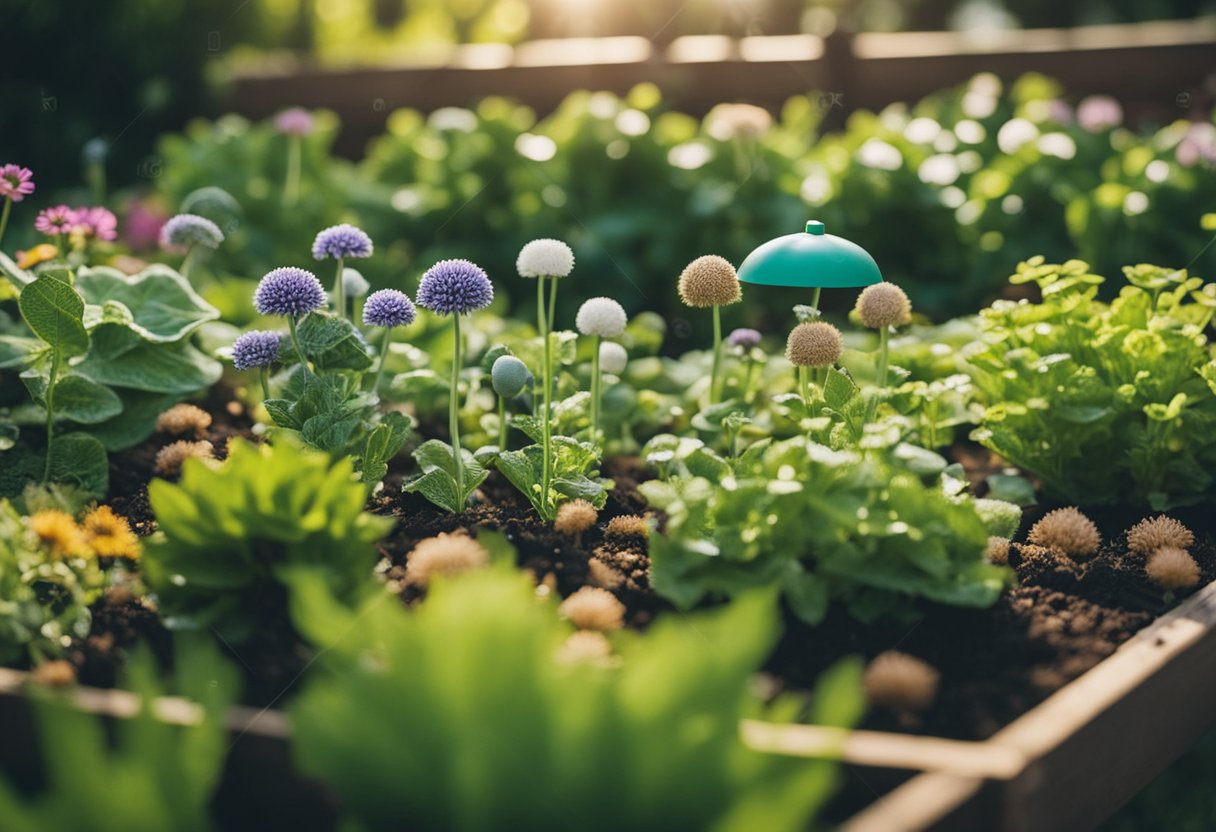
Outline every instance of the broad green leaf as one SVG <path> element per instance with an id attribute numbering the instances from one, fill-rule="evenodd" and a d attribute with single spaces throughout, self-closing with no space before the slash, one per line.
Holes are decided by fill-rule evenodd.
<path id="1" fill-rule="evenodd" d="M 189 394 L 206 388 L 218 381 L 222 372 L 222 365 L 183 340 L 175 343 L 155 343 L 143 341 L 117 355 L 106 355 L 99 351 L 92 351 L 74 370 L 100 384 L 159 393 Z M 94 332 L 117 328 L 107 325 Z M 104 335 L 102 340 L 111 340 Z"/>
<path id="2" fill-rule="evenodd" d="M 111 452 L 127 449 L 141 442 L 153 433 L 157 416 L 182 399 L 178 394 L 152 393 L 120 388 L 116 391 L 122 403 L 122 411 L 112 418 L 97 424 L 90 425 L 87 430 L 88 434 L 98 439 Z"/>
<path id="3" fill-rule="evenodd" d="M 34 274 L 18 267 L 16 263 L 2 251 L 0 251 L 0 274 L 9 279 L 16 287 L 19 290 L 33 283 L 36 278 Z"/>
<path id="4" fill-rule="evenodd" d="M 118 395 L 112 390 L 77 374 L 70 374 L 60 379 L 56 384 L 53 398 L 55 417 L 90 425 L 99 423 L 116 416 L 122 412 L 123 404 Z"/>
<path id="5" fill-rule="evenodd" d="M 178 341 L 206 322 L 219 318 L 219 311 L 200 297 L 180 274 L 166 266 L 156 264 L 131 277 L 109 267 L 83 268 L 77 278 L 77 289 L 86 302 L 102 308 L 102 317 L 94 325 L 103 321 L 121 323 L 126 319 L 126 325 L 146 340 L 159 343 Z"/>
<path id="6" fill-rule="evenodd" d="M 82 322 L 84 302 L 80 295 L 65 283 L 49 275 L 43 275 L 23 289 L 18 302 L 23 318 L 36 335 L 65 357 L 83 354 L 89 349 L 89 338 Z"/>
<path id="7" fill-rule="evenodd" d="M 348 320 L 325 314 L 313 313 L 306 317 L 298 327 L 299 344 L 318 371 L 344 369 L 362 371 L 372 366 L 371 352 L 361 333 Z"/>
<path id="8" fill-rule="evenodd" d="M 40 339 L 20 336 L 6 335 L 0 335 L 0 369 L 18 367 L 25 363 L 30 356 L 40 350 L 45 349 L 45 345 Z"/>

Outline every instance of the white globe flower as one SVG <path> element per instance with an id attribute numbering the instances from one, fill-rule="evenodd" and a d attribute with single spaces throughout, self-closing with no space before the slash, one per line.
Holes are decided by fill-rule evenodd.
<path id="1" fill-rule="evenodd" d="M 615 375 L 621 375 L 626 370 L 628 359 L 628 354 L 626 350 L 621 344 L 607 340 L 600 345 L 600 366 L 602 371 Z"/>
<path id="2" fill-rule="evenodd" d="M 574 255 L 570 247 L 562 241 L 545 238 L 531 241 L 522 248 L 517 258 L 517 270 L 521 277 L 565 277 L 572 271 L 574 264 Z"/>
<path id="3" fill-rule="evenodd" d="M 351 298 L 361 297 L 367 294 L 370 288 L 370 285 L 360 272 L 352 268 L 346 267 L 343 270 L 343 287 L 346 297 Z"/>
<path id="4" fill-rule="evenodd" d="M 618 337 L 624 332 L 627 322 L 627 316 L 622 306 L 614 300 L 604 297 L 596 297 L 588 300 L 581 305 L 576 317 L 576 326 L 582 335 L 610 338 Z"/>

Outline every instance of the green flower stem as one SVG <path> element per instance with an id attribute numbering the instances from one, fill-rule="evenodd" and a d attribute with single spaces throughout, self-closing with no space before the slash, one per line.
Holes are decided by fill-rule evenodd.
<path id="1" fill-rule="evenodd" d="M 756 363 L 753 359 L 749 350 L 745 358 L 745 375 L 743 387 L 743 396 L 744 402 L 750 404 L 753 399 L 752 385 L 754 372 Z"/>
<path id="2" fill-rule="evenodd" d="M 462 494 L 464 490 L 464 469 L 459 432 L 459 400 L 458 393 L 462 346 L 459 322 L 460 318 L 459 314 L 453 314 L 453 330 L 454 346 L 451 376 L 450 403 L 450 423 L 451 445 L 455 462 L 457 485 Z"/>
<path id="3" fill-rule="evenodd" d="M 268 381 L 268 372 L 267 368 L 263 367 L 259 369 L 259 379 L 264 398 L 263 401 L 270 399 L 271 397 Z"/>
<path id="4" fill-rule="evenodd" d="M 299 136 L 289 136 L 286 177 L 283 194 L 283 202 L 286 208 L 294 206 L 298 200 L 300 187 L 301 171 L 301 140 Z"/>
<path id="5" fill-rule="evenodd" d="M 547 330 L 552 333 L 555 328 L 555 316 L 557 292 L 559 277 L 549 277 L 551 282 L 549 304 L 547 321 L 548 325 Z"/>
<path id="6" fill-rule="evenodd" d="M 812 306 L 818 313 L 822 292 L 822 287 L 814 287 L 812 298 Z M 820 313 L 820 318 L 822 318 L 822 314 Z"/>
<path id="7" fill-rule="evenodd" d="M 2 240 L 8 223 L 12 205 L 12 201 L 11 197 L 6 197 L 2 211 L 0 211 L 0 240 Z"/>
<path id="8" fill-rule="evenodd" d="M 596 335 L 594 341 L 594 349 L 592 358 L 591 381 L 591 392 L 592 396 L 591 405 L 592 442 L 596 444 L 599 440 L 599 421 L 602 391 L 602 384 L 600 368 L 600 349 L 602 341 L 602 336 Z"/>
<path id="9" fill-rule="evenodd" d="M 298 339 L 296 317 L 289 314 L 287 317 L 290 335 L 294 349 L 295 349 L 306 372 L 311 373 L 312 369 Z"/>
<path id="10" fill-rule="evenodd" d="M 550 419 L 551 409 L 552 385 L 551 381 L 552 371 L 550 333 L 547 323 L 549 319 L 546 309 L 544 285 L 545 277 L 538 277 L 537 312 L 538 329 L 543 341 L 542 394 L 543 399 L 541 416 L 543 464 L 542 469 L 542 504 L 547 505 L 552 473 L 552 444 Z M 555 285 L 557 279 L 552 277 Z"/>
<path id="11" fill-rule="evenodd" d="M 504 396 L 498 396 L 498 447 L 500 451 L 505 451 L 506 447 L 507 427 Z"/>
<path id="12" fill-rule="evenodd" d="M 182 277 L 188 282 L 191 282 L 191 273 L 193 272 L 197 259 L 196 252 L 199 246 L 193 245 L 188 248 L 182 263 L 181 272 Z"/>
<path id="13" fill-rule="evenodd" d="M 379 346 L 379 358 L 376 372 L 374 376 L 374 380 L 371 388 L 372 392 L 378 392 L 385 364 L 387 359 L 387 355 L 390 342 L 391 331 L 391 327 L 384 327 Z"/>
<path id="14" fill-rule="evenodd" d="M 876 385 L 879 393 L 886 390 L 888 377 L 889 341 L 889 326 L 880 328 L 879 337 L 879 352 L 876 375 Z M 869 401 L 866 412 L 865 423 L 870 423 L 875 415 L 878 402 L 878 395 L 874 395 Z"/>
<path id="15" fill-rule="evenodd" d="M 60 361 L 60 350 L 55 348 L 52 352 L 52 360 L 47 387 L 44 395 L 46 410 L 46 459 L 43 477 L 43 483 L 49 482 L 52 468 L 53 422 L 53 406 L 54 392 L 58 377 Z"/>
<path id="16" fill-rule="evenodd" d="M 809 392 L 808 373 L 808 368 L 804 366 L 799 366 L 797 370 L 798 376 L 799 392 L 805 409 L 809 412 L 811 400 Z"/>
<path id="17" fill-rule="evenodd" d="M 713 309 L 714 343 L 710 379 L 709 402 L 711 406 L 719 402 L 719 376 L 721 353 L 721 344 L 722 340 L 720 306 L 714 304 Z"/>
<path id="18" fill-rule="evenodd" d="M 341 257 L 337 257 L 337 271 L 335 279 L 334 292 L 334 300 L 338 315 L 341 319 L 346 319 L 347 315 L 347 307 L 344 282 L 343 278 L 344 264 L 344 259 Z"/>

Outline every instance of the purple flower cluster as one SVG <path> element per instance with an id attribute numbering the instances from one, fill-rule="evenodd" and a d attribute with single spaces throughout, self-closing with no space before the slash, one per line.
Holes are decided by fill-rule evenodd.
<path id="1" fill-rule="evenodd" d="M 192 214 L 180 214 L 171 218 L 163 225 L 160 235 L 160 244 L 166 251 L 182 252 L 198 244 L 212 249 L 217 248 L 224 239 L 224 234 L 214 222 L 204 217 Z"/>
<path id="2" fill-rule="evenodd" d="M 363 230 L 348 224 L 341 224 L 324 229 L 317 234 L 312 249 L 312 253 L 315 259 L 320 260 L 327 258 L 369 258 L 373 251 L 373 245 L 369 236 Z"/>
<path id="3" fill-rule="evenodd" d="M 298 107 L 293 107 L 279 113 L 274 120 L 275 129 L 285 135 L 301 137 L 311 134 L 315 128 L 313 116 L 306 110 Z"/>
<path id="4" fill-rule="evenodd" d="M 32 180 L 32 170 L 11 163 L 0 166 L 0 198 L 9 199 L 16 203 L 22 201 L 24 197 L 33 193 L 35 189 L 35 184 Z"/>
<path id="5" fill-rule="evenodd" d="M 421 278 L 417 294 L 417 302 L 419 306 L 441 315 L 454 314 L 465 314 L 489 306 L 494 296 L 492 284 L 484 270 L 472 262 L 461 259 L 442 260 L 432 266 Z"/>
<path id="6" fill-rule="evenodd" d="M 254 294 L 254 305 L 259 314 L 298 317 L 323 307 L 326 303 L 326 292 L 314 274 L 303 269 L 292 267 L 284 267 L 273 270 L 265 275 L 259 283 Z"/>
<path id="7" fill-rule="evenodd" d="M 760 344 L 762 336 L 757 330 L 749 328 L 737 328 L 728 335 L 727 341 L 730 346 L 744 350 L 748 350 L 757 346 Z"/>
<path id="8" fill-rule="evenodd" d="M 388 327 L 405 326 L 413 323 L 417 315 L 415 306 L 408 296 L 398 290 L 387 289 L 374 292 L 368 296 L 363 308 L 363 322 L 365 326 Z"/>
<path id="9" fill-rule="evenodd" d="M 41 233 L 51 236 L 56 236 L 68 233 L 74 227 L 76 220 L 76 212 L 67 206 L 60 204 L 42 210 L 35 219 L 35 229 Z"/>
<path id="10" fill-rule="evenodd" d="M 259 369 L 271 366 L 279 359 L 282 340 L 281 333 L 269 331 L 250 331 L 238 337 L 231 348 L 235 367 L 239 370 Z"/>

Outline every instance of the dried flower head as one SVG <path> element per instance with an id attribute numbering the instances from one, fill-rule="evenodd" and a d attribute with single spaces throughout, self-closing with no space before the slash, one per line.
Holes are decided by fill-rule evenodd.
<path id="1" fill-rule="evenodd" d="M 1084 558 L 1095 554 L 1101 545 L 1101 537 L 1095 525 L 1075 507 L 1068 507 L 1049 512 L 1032 527 L 1027 538 L 1030 543 L 1058 549 L 1073 558 Z"/>
<path id="2" fill-rule="evenodd" d="M 232 345 L 232 354 L 235 367 L 240 370 L 258 369 L 271 366 L 279 360 L 283 336 L 277 332 L 256 330 L 241 334 Z"/>
<path id="3" fill-rule="evenodd" d="M 625 607 L 613 594 L 604 589 L 593 587 L 582 587 L 563 601 L 559 611 L 575 626 L 583 630 L 606 631 L 620 629 L 624 624 Z"/>
<path id="4" fill-rule="evenodd" d="M 292 317 L 300 317 L 325 306 L 327 301 L 325 289 L 313 273 L 296 267 L 283 267 L 272 270 L 263 277 L 256 288 L 253 301 L 256 311 L 262 315 L 278 315 Z"/>
<path id="5" fill-rule="evenodd" d="M 1008 563 L 1011 542 L 1008 538 L 996 536 L 989 536 L 987 544 L 985 554 L 986 559 L 991 563 L 999 565 L 1004 565 Z"/>
<path id="6" fill-rule="evenodd" d="M 494 296 L 492 284 L 484 270 L 470 261 L 461 259 L 451 259 L 438 262 L 425 272 L 420 282 L 417 294 L 417 305 L 441 315 L 456 314 L 466 314 L 489 306 Z"/>
<path id="7" fill-rule="evenodd" d="M 604 297 L 596 297 L 585 301 L 578 310 L 576 317 L 576 325 L 580 333 L 587 336 L 600 336 L 606 338 L 616 338 L 624 333 L 627 323 L 627 316 L 622 306 L 614 300 Z"/>
<path id="8" fill-rule="evenodd" d="M 922 711 L 928 709 L 936 698 L 940 677 L 938 671 L 920 659 L 891 649 L 875 657 L 866 667 L 863 678 L 863 685 L 868 699 L 872 704 L 911 711 Z"/>
<path id="9" fill-rule="evenodd" d="M 373 242 L 364 231 L 350 224 L 339 224 L 322 230 L 316 235 L 312 248 L 313 257 L 318 260 L 329 258 L 335 259 L 364 258 L 370 257 L 373 252 Z"/>
<path id="10" fill-rule="evenodd" d="M 114 512 L 110 506 L 99 505 L 86 514 L 82 523 L 83 532 L 89 545 L 97 556 L 110 557 L 122 557 L 134 560 L 141 555 L 140 541 L 131 529 L 128 520 Z"/>
<path id="11" fill-rule="evenodd" d="M 615 375 L 621 375 L 628 367 L 628 352 L 621 344 L 611 341 L 603 341 L 600 346 L 600 367 L 603 372 Z"/>
<path id="12" fill-rule="evenodd" d="M 365 326 L 388 327 L 407 326 L 416 320 L 417 310 L 407 295 L 395 289 L 383 289 L 372 293 L 365 302 L 362 315 L 363 322 Z"/>
<path id="13" fill-rule="evenodd" d="M 87 555 L 89 550 L 84 534 L 69 513 L 55 509 L 37 511 L 30 517 L 29 527 L 41 544 L 49 548 L 54 557 L 77 557 Z"/>
<path id="14" fill-rule="evenodd" d="M 843 337 L 838 329 L 831 324 L 821 321 L 810 323 L 800 323 L 790 333 L 787 340 L 786 355 L 787 359 L 796 366 L 817 367 L 831 366 L 841 359 L 844 347 Z"/>
<path id="15" fill-rule="evenodd" d="M 525 389 L 534 384 L 534 376 L 523 361 L 513 355 L 501 355 L 495 361 L 491 369 L 491 384 L 497 395 L 508 399 L 516 397 Z"/>
<path id="16" fill-rule="evenodd" d="M 681 301 L 686 305 L 692 307 L 705 307 L 729 305 L 741 301 L 741 289 L 736 270 L 726 259 L 716 255 L 706 255 L 696 259 L 687 265 L 679 277 L 678 284 L 678 291 Z"/>
<path id="17" fill-rule="evenodd" d="M 607 525 L 605 535 L 610 538 L 633 537 L 648 538 L 650 529 L 649 524 L 645 518 L 638 515 L 621 515 L 610 520 Z"/>
<path id="18" fill-rule="evenodd" d="M 720 141 L 727 141 L 735 139 L 753 139 L 762 135 L 771 127 L 773 119 L 769 111 L 755 105 L 742 103 L 721 103 L 712 108 L 706 117 L 706 131 L 711 137 Z"/>
<path id="19" fill-rule="evenodd" d="M 583 499 L 576 499 L 564 503 L 559 506 L 554 522 L 554 529 L 564 535 L 579 535 L 594 526 L 598 517 L 598 512 L 591 503 Z"/>
<path id="20" fill-rule="evenodd" d="M 10 199 L 14 202 L 20 202 L 28 195 L 33 193 L 35 189 L 35 184 L 32 179 L 32 170 L 15 164 L 8 163 L 0 167 L 0 199 Z"/>
<path id="21" fill-rule="evenodd" d="M 464 533 L 442 533 L 437 536 L 420 541 L 407 556 L 405 581 L 411 585 L 425 587 L 437 576 L 452 576 L 484 567 L 490 560 L 489 552 L 479 543 Z"/>
<path id="22" fill-rule="evenodd" d="M 155 471 L 162 476 L 169 477 L 176 476 L 180 474 L 183 463 L 189 458 L 208 459 L 214 458 L 214 447 L 209 441 L 197 441 L 179 440 L 166 445 L 157 452 L 155 459 Z"/>
<path id="23" fill-rule="evenodd" d="M 77 678 L 75 667 L 69 662 L 65 660 L 50 660 L 40 663 L 31 673 L 31 679 L 36 683 L 50 687 L 66 687 L 76 684 Z"/>
<path id="24" fill-rule="evenodd" d="M 167 220 L 160 230 L 160 246 L 167 251 L 180 253 L 194 246 L 217 249 L 224 239 L 224 235 L 219 226 L 207 218 L 193 214 L 179 214 Z"/>
<path id="25" fill-rule="evenodd" d="M 619 588 L 625 581 L 625 575 L 613 567 L 601 560 L 593 558 L 588 561 L 588 580 L 591 585 L 609 590 Z"/>
<path id="26" fill-rule="evenodd" d="M 1147 555 L 1163 547 L 1169 547 L 1186 550 L 1192 546 L 1195 540 L 1193 532 L 1178 520 L 1162 515 L 1142 520 L 1127 532 L 1127 544 L 1130 551 Z"/>
<path id="27" fill-rule="evenodd" d="M 56 236 L 69 233 L 75 222 L 75 212 L 67 206 L 61 204 L 41 210 L 35 220 L 35 229 L 39 232 L 51 236 Z"/>
<path id="28" fill-rule="evenodd" d="M 756 347 L 761 343 L 762 337 L 761 333 L 755 329 L 747 328 L 738 328 L 729 333 L 726 340 L 730 346 L 743 351 L 746 351 Z"/>
<path id="29" fill-rule="evenodd" d="M 901 288 L 889 282 L 881 282 L 866 287 L 860 294 L 856 303 L 856 311 L 863 325 L 870 328 L 879 329 L 890 326 L 896 326 L 908 323 L 911 318 L 911 306 L 909 298 Z"/>
<path id="30" fill-rule="evenodd" d="M 612 647 L 607 638 L 600 632 L 581 630 L 571 634 L 559 648 L 557 656 L 559 662 L 566 664 L 575 664 L 587 662 L 600 664 L 612 656 Z"/>
<path id="31" fill-rule="evenodd" d="M 275 129 L 286 135 L 299 137 L 306 136 L 312 133 L 315 126 L 313 117 L 306 109 L 294 107 L 282 111 L 275 116 L 274 123 Z"/>
<path id="32" fill-rule="evenodd" d="M 209 413 L 193 404 L 185 403 L 180 403 L 159 414 L 156 423 L 156 432 L 178 436 L 189 434 L 201 436 L 212 423 L 212 417 Z"/>
<path id="33" fill-rule="evenodd" d="M 567 244 L 559 240 L 546 238 L 529 241 L 521 250 L 517 258 L 517 271 L 521 277 L 529 278 L 552 277 L 565 277 L 572 271 L 575 261 L 573 252 Z"/>
<path id="34" fill-rule="evenodd" d="M 1195 586 L 1200 581 L 1200 569 L 1194 558 L 1183 549 L 1172 546 L 1164 546 L 1152 554 L 1147 561 L 1145 570 L 1150 579 L 1165 589 L 1172 591 Z"/>

